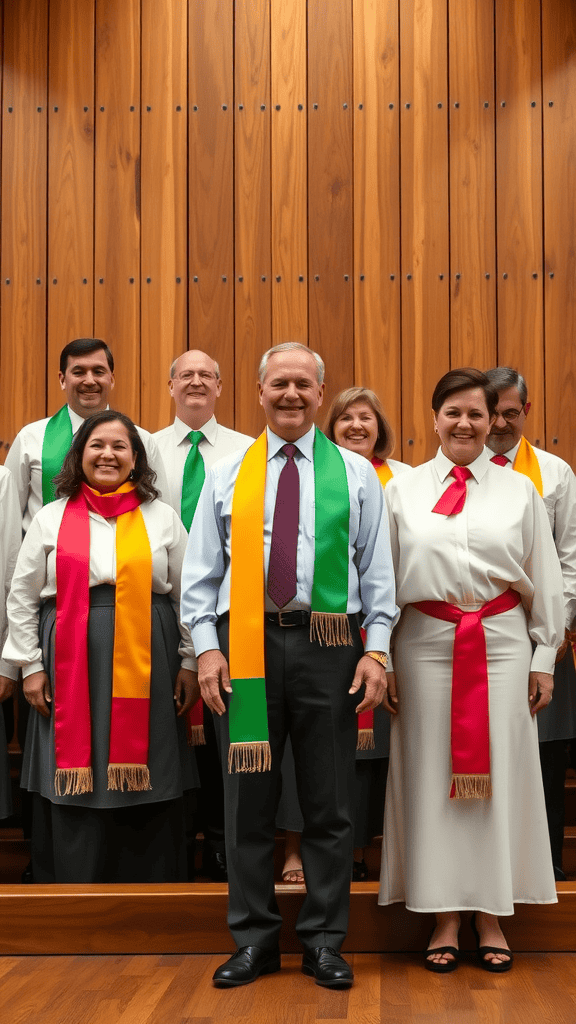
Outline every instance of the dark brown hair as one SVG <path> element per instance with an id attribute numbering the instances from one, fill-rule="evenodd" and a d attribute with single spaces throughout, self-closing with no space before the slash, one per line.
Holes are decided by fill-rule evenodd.
<path id="1" fill-rule="evenodd" d="M 137 495 L 143 501 L 149 501 L 159 497 L 159 493 L 155 486 L 156 474 L 148 464 L 145 447 L 141 438 L 133 422 L 124 414 L 108 409 L 97 413 L 86 419 L 79 429 L 67 454 L 61 472 L 53 479 L 57 497 L 71 497 L 76 495 L 85 479 L 82 469 L 82 462 L 85 446 L 94 430 L 102 423 L 118 421 L 125 427 L 128 434 L 132 450 L 136 457 L 135 465 L 131 478 L 134 483 Z"/>
<path id="2" fill-rule="evenodd" d="M 110 371 L 114 372 L 114 359 L 111 351 L 103 340 L 94 338 L 80 338 L 69 342 L 62 350 L 60 356 L 60 372 L 64 375 L 67 369 L 68 359 L 89 354 L 100 350 L 104 351 Z"/>
<path id="3" fill-rule="evenodd" d="M 379 458 L 385 460 L 392 454 L 395 444 L 395 439 L 393 430 L 386 418 L 379 398 L 373 391 L 367 388 L 356 386 L 344 390 L 335 396 L 328 412 L 324 427 L 324 432 L 330 440 L 335 441 L 334 428 L 336 421 L 346 410 L 349 406 L 356 402 L 364 402 L 370 406 L 375 415 L 378 425 L 378 434 L 373 453 Z"/>
<path id="4" fill-rule="evenodd" d="M 435 414 L 439 412 L 443 404 L 451 395 L 464 390 L 476 388 L 482 389 L 490 419 L 495 413 L 499 398 L 497 390 L 489 380 L 485 373 L 475 368 L 465 367 L 449 371 L 437 382 L 432 398 L 432 407 Z"/>

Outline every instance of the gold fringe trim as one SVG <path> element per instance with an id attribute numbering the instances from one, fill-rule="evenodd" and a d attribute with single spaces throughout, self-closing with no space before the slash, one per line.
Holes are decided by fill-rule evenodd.
<path id="1" fill-rule="evenodd" d="M 190 735 L 188 741 L 189 746 L 197 746 L 206 745 L 204 729 L 203 725 L 193 725 L 190 730 Z"/>
<path id="2" fill-rule="evenodd" d="M 492 797 L 491 780 L 489 775 L 461 775 L 453 774 L 450 790 L 451 792 L 453 782 L 455 788 L 454 799 L 486 799 Z"/>
<path id="3" fill-rule="evenodd" d="M 323 613 L 312 611 L 310 626 L 310 641 L 317 640 L 321 645 L 334 646 L 352 646 L 352 638 L 349 619 L 347 614 L 331 613 Z"/>
<path id="4" fill-rule="evenodd" d="M 358 731 L 357 750 L 374 750 L 375 748 L 374 733 L 372 729 L 362 729 Z"/>
<path id="5" fill-rule="evenodd" d="M 57 769 L 55 775 L 55 793 L 59 796 L 78 795 L 93 791 L 93 773 L 92 768 L 86 767 L 81 768 L 67 769 Z"/>
<path id="6" fill-rule="evenodd" d="M 271 749 L 268 741 L 257 742 L 231 743 L 229 748 L 228 761 L 228 773 L 251 773 L 267 771 L 271 770 Z"/>
<path id="7" fill-rule="evenodd" d="M 149 767 L 145 765 L 133 765 L 109 764 L 107 773 L 108 777 L 108 790 L 115 790 L 124 791 L 124 787 L 129 792 L 151 790 Z"/>

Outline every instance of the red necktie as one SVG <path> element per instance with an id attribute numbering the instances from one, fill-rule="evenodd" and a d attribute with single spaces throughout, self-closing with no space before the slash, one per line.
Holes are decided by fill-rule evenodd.
<path id="1" fill-rule="evenodd" d="M 296 564 L 299 517 L 299 474 L 294 458 L 297 448 L 292 444 L 285 444 L 281 450 L 286 456 L 286 462 L 280 474 L 276 497 L 269 562 L 267 590 L 271 598 L 279 608 L 284 607 L 296 594 Z"/>
<path id="2" fill-rule="evenodd" d="M 432 510 L 432 512 L 448 516 L 460 513 L 463 509 L 466 497 L 466 480 L 472 476 L 471 471 L 466 467 L 455 466 L 452 470 L 450 475 L 455 476 L 455 482 L 448 487 Z"/>
<path id="3" fill-rule="evenodd" d="M 498 454 L 491 457 L 490 461 L 500 466 L 506 466 L 510 460 L 506 456 Z"/>

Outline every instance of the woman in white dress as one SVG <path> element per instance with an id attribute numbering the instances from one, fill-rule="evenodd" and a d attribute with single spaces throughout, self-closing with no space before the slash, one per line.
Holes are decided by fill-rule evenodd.
<path id="1" fill-rule="evenodd" d="M 437 914 L 425 961 L 427 969 L 444 973 L 457 967 L 460 911 L 473 910 L 481 966 L 496 973 L 510 969 L 512 960 L 497 917 L 514 914 L 514 903 L 554 903 L 556 896 L 539 762 L 535 715 L 552 699 L 554 657 L 563 637 L 563 581 L 543 502 L 529 478 L 494 465 L 483 444 L 493 421 L 498 395 L 480 370 L 451 370 L 437 384 L 432 403 L 441 446 L 433 460 L 390 482 L 386 490 L 401 619 L 395 633 L 394 668 L 388 676 L 391 699 L 396 692 L 398 712 L 392 723 L 379 903 L 404 902 L 409 910 Z"/>

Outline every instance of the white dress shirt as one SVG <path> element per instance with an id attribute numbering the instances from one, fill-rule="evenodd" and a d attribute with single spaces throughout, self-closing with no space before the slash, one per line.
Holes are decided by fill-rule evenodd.
<path id="1" fill-rule="evenodd" d="M 527 614 L 529 634 L 536 645 L 531 670 L 552 673 L 557 649 L 563 640 L 564 622 L 562 574 L 549 527 L 544 504 L 530 480 L 520 473 L 503 474 L 502 468 L 490 462 L 491 453 L 486 449 L 467 467 L 473 475 L 467 482 L 467 495 L 463 512 L 448 517 L 431 511 L 453 480 L 450 473 L 454 465 L 439 449 L 434 459 L 390 480 L 384 492 L 389 511 L 392 551 L 397 583 L 397 600 L 400 607 L 423 600 L 445 601 L 469 611 L 478 609 L 510 587 L 518 591 Z"/>
<path id="2" fill-rule="evenodd" d="M 182 486 L 185 462 L 191 446 L 189 435 L 192 428 L 177 417 L 172 424 L 152 435 L 163 461 L 167 482 L 167 490 L 163 497 L 180 516 L 181 510 Z M 222 426 L 213 415 L 200 429 L 205 436 L 197 447 L 204 461 L 206 471 L 220 459 L 237 451 L 244 453 L 253 442 L 254 438 Z"/>
<path id="3" fill-rule="evenodd" d="M 216 619 L 229 610 L 230 584 L 230 542 L 232 498 L 243 453 L 239 452 L 219 462 L 209 471 L 193 520 L 184 562 L 182 584 L 182 620 L 190 626 L 197 654 L 217 648 Z M 391 564 L 387 518 L 382 487 L 370 462 L 358 454 L 339 447 L 346 469 L 350 501 L 348 588 L 348 613 L 362 612 L 367 636 L 366 649 L 388 651 L 391 631 L 398 617 L 394 596 L 394 581 Z M 313 449 L 315 427 L 297 440 L 295 459 L 299 473 L 300 491 L 300 516 L 297 550 L 297 594 L 285 609 L 310 609 L 313 579 L 315 539 L 315 503 Z M 268 459 L 265 489 L 263 555 L 267 580 L 273 517 L 279 476 L 287 458 L 280 450 L 286 442 L 268 429 Z M 265 605 L 267 611 L 277 610 L 266 592 Z"/>
<path id="4" fill-rule="evenodd" d="M 42 508 L 34 518 L 22 543 L 14 572 L 8 603 L 9 634 L 2 655 L 16 666 L 22 666 L 24 677 L 44 669 L 38 634 L 39 612 L 42 601 L 56 594 L 56 554 L 58 534 L 67 499 L 58 499 Z M 140 504 L 152 554 L 152 591 L 161 594 L 169 593 L 178 618 L 179 612 L 181 568 L 187 540 L 187 534 L 179 518 L 169 506 L 159 499 Z M 89 587 L 116 583 L 116 518 L 105 519 L 89 509 L 90 529 L 90 552 Z M 179 648 L 183 667 L 196 671 L 196 659 L 188 630 L 180 624 L 181 642 Z"/>
<path id="5" fill-rule="evenodd" d="M 28 424 L 20 431 L 11 445 L 5 460 L 5 465 L 11 472 L 16 482 L 22 515 L 22 529 L 27 531 L 34 516 L 42 506 L 42 449 L 46 428 L 50 417 Z M 165 493 L 167 485 L 163 464 L 155 442 L 149 432 L 138 426 L 136 427 L 145 447 L 149 465 L 157 473 L 156 486 L 161 495 Z M 68 406 L 74 436 L 85 421 Z"/>
<path id="6" fill-rule="evenodd" d="M 0 653 L 4 645 L 8 629 L 8 623 L 6 611 L 6 603 L 22 537 L 21 524 L 21 516 L 15 483 L 10 472 L 4 467 L 0 467 L 0 586 L 2 590 L 0 601 Z M 17 668 L 0 658 L 0 674 L 16 680 L 18 673 Z"/>

